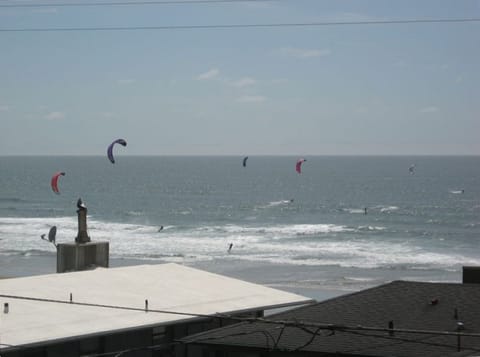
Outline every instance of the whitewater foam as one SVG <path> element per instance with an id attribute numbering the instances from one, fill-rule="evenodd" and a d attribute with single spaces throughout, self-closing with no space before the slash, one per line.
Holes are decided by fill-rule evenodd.
<path id="1" fill-rule="evenodd" d="M 449 251 L 435 252 L 416 244 L 414 240 L 397 240 L 374 239 L 375 235 L 383 235 L 386 227 L 376 226 L 366 226 L 350 227 L 334 224 L 300 224 L 261 226 L 244 226 L 236 224 L 189 226 L 167 226 L 159 233 L 158 226 L 127 223 L 106 222 L 89 217 L 89 235 L 93 241 L 110 241 L 110 253 L 115 257 L 136 258 L 174 262 L 210 261 L 217 258 L 292 265 L 353 267 L 369 269 L 381 268 L 390 269 L 401 269 L 405 267 L 412 269 L 451 269 L 460 265 L 480 265 L 480 259 L 467 256 L 458 252 Z M 56 248 L 40 239 L 40 234 L 47 233 L 50 227 L 57 226 L 57 243 L 72 242 L 77 234 L 77 219 L 69 217 L 19 218 L 0 217 L 1 255 L 33 254 L 53 254 Z M 233 249 L 228 253 L 228 245 L 233 243 Z"/>

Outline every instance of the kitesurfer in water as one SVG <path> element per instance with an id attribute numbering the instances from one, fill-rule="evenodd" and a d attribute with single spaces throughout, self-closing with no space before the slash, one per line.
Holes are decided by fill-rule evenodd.
<path id="1" fill-rule="evenodd" d="M 230 253 L 233 246 L 233 243 L 231 243 L 229 244 L 228 253 Z"/>
<path id="2" fill-rule="evenodd" d="M 364 210 L 364 214 L 367 215 L 367 207 L 365 207 Z"/>
<path id="3" fill-rule="evenodd" d="M 162 224 L 158 230 L 158 232 L 162 231 L 164 228 L 164 227 Z"/>

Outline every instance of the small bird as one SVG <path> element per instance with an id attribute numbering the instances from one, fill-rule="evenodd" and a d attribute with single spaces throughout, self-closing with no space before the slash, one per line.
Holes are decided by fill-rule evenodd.
<path id="1" fill-rule="evenodd" d="M 81 198 L 80 197 L 77 201 L 77 208 L 82 209 L 86 208 L 86 206 L 83 202 Z"/>

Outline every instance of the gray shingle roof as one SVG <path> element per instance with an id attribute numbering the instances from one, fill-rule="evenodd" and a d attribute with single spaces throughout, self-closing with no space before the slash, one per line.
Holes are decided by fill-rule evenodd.
<path id="1" fill-rule="evenodd" d="M 394 329 L 419 330 L 455 332 L 459 321 L 464 324 L 463 334 L 480 334 L 480 284 L 458 284 L 397 281 L 384 285 L 269 316 L 268 320 L 298 321 L 298 326 L 284 326 L 280 324 L 269 324 L 262 322 L 245 322 L 185 338 L 182 342 L 220 346 L 233 346 L 266 350 L 297 351 L 363 356 L 480 356 L 480 337 L 461 337 L 461 351 L 457 352 L 457 336 L 414 333 L 395 332 L 393 336 L 387 331 L 336 330 L 334 334 L 329 329 L 318 329 L 314 326 L 302 327 L 302 323 L 319 323 L 369 327 L 388 328 L 389 321 L 393 321 Z"/>

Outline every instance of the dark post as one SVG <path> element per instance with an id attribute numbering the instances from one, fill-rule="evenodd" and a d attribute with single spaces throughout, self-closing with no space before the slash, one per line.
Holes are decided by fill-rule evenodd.
<path id="1" fill-rule="evenodd" d="M 394 336 L 394 324 L 393 320 L 390 320 L 388 324 L 388 328 L 390 331 L 388 332 L 390 336 Z"/>
<path id="2" fill-rule="evenodd" d="M 86 243 L 90 242 L 90 237 L 88 236 L 87 229 L 87 208 L 80 198 L 79 198 L 77 202 L 77 206 L 78 210 L 77 209 L 78 221 L 78 232 L 77 236 L 75 240 L 76 243 Z"/>
<path id="3" fill-rule="evenodd" d="M 461 351 L 461 330 L 462 332 L 465 328 L 463 322 L 458 321 L 457 323 L 457 327 L 456 329 L 458 333 L 457 334 L 457 351 Z"/>

